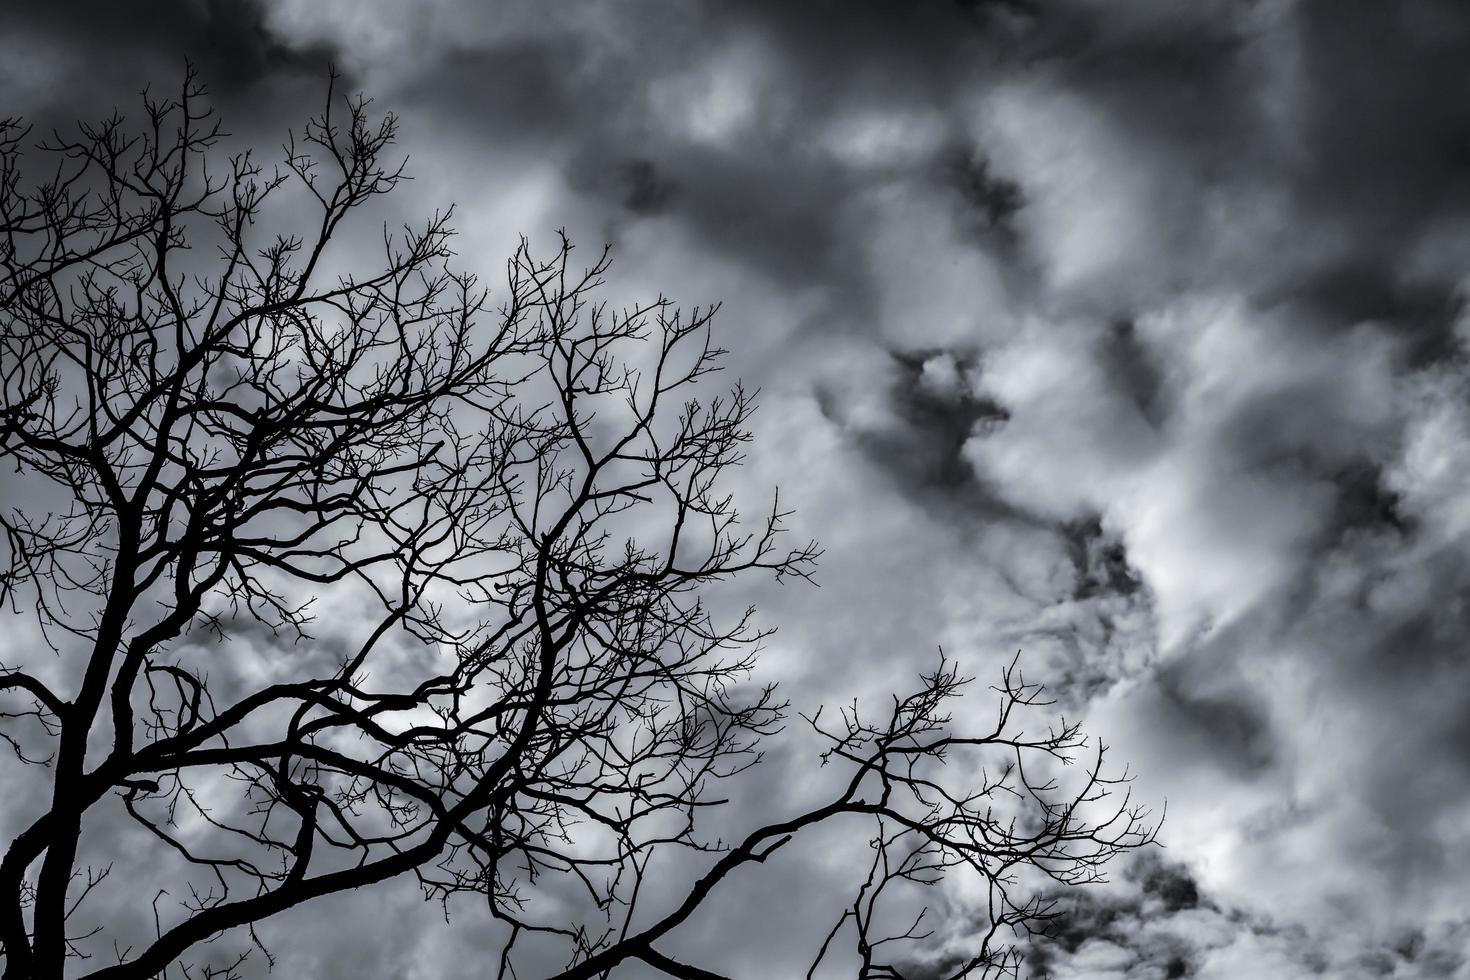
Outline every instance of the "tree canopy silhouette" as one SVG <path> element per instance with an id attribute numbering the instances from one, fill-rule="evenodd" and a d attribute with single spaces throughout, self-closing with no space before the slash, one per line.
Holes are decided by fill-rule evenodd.
<path id="1" fill-rule="evenodd" d="M 147 99 L 138 126 L 118 117 L 36 142 L 18 119 L 0 123 L 0 436 L 6 484 L 0 586 L 10 623 L 0 675 L 0 735 L 13 751 L 4 784 L 36 789 L 13 804 L 0 875 L 0 930 L 5 978 L 229 976 L 270 957 L 253 926 L 314 899 L 414 874 L 429 899 L 476 895 L 501 935 L 500 976 L 512 976 L 527 943 L 560 947 L 560 979 L 603 977 L 632 962 L 677 978 L 716 976 L 667 953 L 682 922 L 719 901 L 722 880 L 797 847 L 810 827 L 842 820 L 866 827 L 874 861 L 827 935 L 812 937 L 815 970 L 844 961 L 866 977 L 991 975 L 1015 967 L 1018 935 L 1042 926 L 1055 909 L 1028 881 L 1088 882 L 1114 854 L 1151 841 L 1152 827 L 1089 747 L 1080 782 L 1047 775 L 1088 744 L 1073 724 L 1027 735 L 1021 717 L 1047 700 L 1012 664 L 993 691 L 999 710 L 969 732 L 952 723 L 950 707 L 969 682 L 947 658 L 884 706 L 804 715 L 847 776 L 831 798 L 811 809 L 771 811 L 735 841 L 709 840 L 700 830 L 719 783 L 751 767 L 789 713 L 774 689 L 751 681 L 763 628 L 711 596 L 722 581 L 753 573 L 807 579 L 819 549 L 786 544 L 780 502 L 744 524 L 726 483 L 748 444 L 753 395 L 739 385 L 707 395 L 723 352 L 711 337 L 712 307 L 680 311 L 665 299 L 617 310 L 598 300 L 609 254 L 577 266 L 567 239 L 542 257 L 523 241 L 492 288 L 452 265 L 449 212 L 371 238 L 349 219 L 405 180 L 391 115 L 374 120 L 365 101 L 333 96 L 270 166 L 250 152 L 224 156 L 221 131 L 192 74 L 176 98 Z M 909 894 L 964 873 L 988 896 L 966 948 L 939 947 Z M 686 881 L 646 878 L 652 855 L 682 848 L 702 861 Z M 120 884 L 108 876 L 122 826 L 130 847 L 156 851 Z M 147 908 L 147 935 L 113 924 L 118 895 Z M 205 943 L 224 933 L 245 939 L 237 948 Z"/>

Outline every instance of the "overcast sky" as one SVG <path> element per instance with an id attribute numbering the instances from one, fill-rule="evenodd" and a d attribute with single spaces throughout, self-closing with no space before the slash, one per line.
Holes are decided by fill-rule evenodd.
<path id="1" fill-rule="evenodd" d="M 271 149 L 313 109 L 332 61 L 351 85 L 400 115 L 414 183 L 390 205 L 406 217 L 456 202 L 462 265 L 494 274 L 520 232 L 542 239 L 562 225 L 586 248 L 614 244 L 613 294 L 724 303 L 719 325 L 738 374 L 763 391 L 748 481 L 781 489 L 798 511 L 797 532 L 826 546 L 817 588 L 760 592 L 765 621 L 781 626 L 766 663 L 799 707 L 900 686 L 942 646 L 983 679 L 1018 651 L 1137 775 L 1136 795 L 1169 808 L 1161 849 L 1080 900 L 1039 962 L 1057 978 L 1470 977 L 1470 602 L 1470 327 L 1463 301 L 1470 256 L 1470 6 L 1456 0 L 1044 0 L 581 3 L 364 0 L 6 3 L 0 13 L 0 111 L 21 111 L 44 126 L 134 105 L 142 85 L 171 86 L 192 57 L 236 139 Z M 270 926 L 280 976 L 479 976 L 489 941 L 471 916 L 445 923 L 407 887 L 308 908 Z M 687 938 L 740 977 L 776 976 L 832 918 L 809 898 L 826 873 L 820 853 L 737 883 L 738 910 Z M 813 760 L 797 746 L 776 755 L 762 785 L 791 787 Z"/>

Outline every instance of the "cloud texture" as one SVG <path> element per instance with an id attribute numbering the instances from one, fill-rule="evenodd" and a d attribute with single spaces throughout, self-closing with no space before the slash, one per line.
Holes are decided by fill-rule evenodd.
<path id="1" fill-rule="evenodd" d="M 565 227 L 586 246 L 615 243 L 615 293 L 724 303 L 723 334 L 740 376 L 764 389 L 750 487 L 779 482 L 826 551 L 820 589 L 756 596 L 781 631 L 766 664 L 799 705 L 885 691 L 926 665 L 937 643 L 984 678 L 1016 650 L 1138 775 L 1137 794 L 1167 803 L 1166 849 L 1078 904 L 1036 963 L 1055 977 L 1470 977 L 1463 882 L 1470 877 L 1470 656 L 1470 318 L 1470 10 L 1448 0 L 1311 0 L 858 2 L 498 4 L 210 0 L 169 11 L 93 3 L 85 16 L 21 2 L 0 14 L 0 85 L 16 108 L 48 125 L 123 103 L 144 84 L 171 85 L 186 54 L 197 60 L 236 136 L 272 147 L 320 89 L 326 60 L 403 120 L 415 186 L 392 205 L 407 214 L 457 201 L 463 263 L 494 273 L 515 236 Z M 274 926 L 285 976 L 306 975 L 478 975 L 488 954 L 475 927 L 399 910 L 412 892 L 352 900 L 387 925 L 372 938 L 292 942 L 344 910 L 343 902 Z M 836 872 L 819 858 L 747 884 L 736 920 L 690 938 L 741 975 L 780 975 L 831 917 L 805 905 Z M 795 744 L 761 778 L 788 791 L 811 759 Z M 784 889 L 799 902 L 768 914 L 759 905 Z"/>

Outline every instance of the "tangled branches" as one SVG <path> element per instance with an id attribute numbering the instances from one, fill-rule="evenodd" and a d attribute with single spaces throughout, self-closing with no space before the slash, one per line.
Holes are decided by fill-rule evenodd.
<path id="1" fill-rule="evenodd" d="M 711 340 L 712 308 L 679 311 L 664 299 L 621 310 L 597 301 L 608 253 L 579 270 L 566 239 L 545 259 L 521 242 L 494 293 L 451 266 L 449 213 L 379 236 L 380 259 L 367 266 L 354 214 L 405 179 L 391 153 L 396 121 L 370 122 L 366 101 L 333 98 L 269 170 L 245 152 L 218 163 L 221 134 L 192 76 L 177 99 L 149 100 L 139 132 L 117 118 L 41 145 L 51 169 L 37 182 L 22 174 L 26 132 L 14 121 L 0 128 L 0 456 L 15 474 L 5 513 L 0 597 L 55 653 L 0 666 L 1 730 L 19 764 L 44 768 L 45 797 L 0 859 L 0 934 L 7 977 L 235 976 L 246 953 L 216 964 L 188 959 L 200 944 L 319 898 L 413 874 L 430 899 L 476 898 L 505 931 L 500 973 L 514 976 L 518 942 L 529 936 L 563 945 L 569 977 L 597 977 L 635 959 L 673 976 L 711 976 L 655 949 L 741 865 L 765 861 L 807 827 L 854 813 L 878 821 L 873 872 L 834 930 L 855 929 L 864 976 L 898 976 L 881 951 L 924 935 L 917 926 L 880 939 L 880 893 L 967 867 L 991 888 L 991 928 L 954 976 L 1007 961 L 994 937 L 1045 920 L 1047 907 L 1010 896 L 1021 867 L 1067 882 L 1089 879 L 1112 854 L 1150 839 L 1141 814 L 1127 804 L 1099 822 L 1092 813 L 1113 784 L 1097 766 L 1079 793 L 1029 775 L 1031 757 L 1063 760 L 1083 742 L 1071 726 L 1031 741 L 1011 732 L 1011 708 L 1038 704 L 1037 690 L 1008 672 L 998 727 L 980 739 L 949 735 L 945 705 L 964 685 L 947 661 L 876 727 L 852 708 L 833 729 L 811 718 L 853 778 L 838 799 L 718 848 L 696 834 L 713 785 L 752 766 L 786 712 L 774 689 L 750 682 L 763 633 L 749 610 L 729 616 L 708 598 L 721 581 L 754 572 L 806 579 L 819 551 L 784 544 L 779 500 L 747 527 L 723 479 L 743 459 L 753 396 L 737 384 L 720 397 L 696 398 L 725 354 Z M 112 878 L 89 863 L 89 830 L 115 818 L 127 819 L 155 851 L 159 880 L 126 883 L 150 902 L 152 935 L 124 943 L 76 923 Z M 712 862 L 672 910 L 645 922 L 638 901 L 652 854 L 670 847 L 709 852 Z M 1014 761 L 967 791 L 946 789 L 930 770 L 958 752 L 1008 750 Z M 537 896 L 572 888 L 584 913 L 544 915 Z M 1027 805 L 1001 820 L 994 799 Z"/>

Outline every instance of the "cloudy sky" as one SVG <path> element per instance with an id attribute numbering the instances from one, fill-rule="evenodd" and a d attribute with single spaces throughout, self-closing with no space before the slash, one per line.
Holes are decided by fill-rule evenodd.
<path id="1" fill-rule="evenodd" d="M 169 86 L 192 57 L 236 139 L 271 148 L 317 104 L 328 63 L 401 120 L 414 183 L 391 203 L 406 216 L 456 202 L 462 264 L 495 273 L 519 233 L 543 238 L 562 225 L 583 245 L 614 244 L 613 294 L 724 302 L 719 324 L 736 373 L 763 392 L 748 480 L 778 484 L 798 511 L 797 530 L 825 545 L 818 588 L 774 588 L 756 597 L 780 632 L 766 663 L 799 707 L 900 686 L 942 646 L 984 678 L 1015 653 L 1135 772 L 1138 797 L 1168 807 L 1161 849 L 1118 871 L 1114 885 L 1083 895 L 1034 965 L 1062 978 L 1470 977 L 1470 656 L 1470 326 L 1463 300 L 1470 263 L 1470 8 L 1455 0 L 984 0 L 544 3 L 527 0 L 214 0 L 187 4 L 10 2 L 0 12 L 2 106 L 46 126 L 132 104 L 143 85 Z M 446 925 L 407 890 L 352 898 L 271 925 L 280 976 L 480 976 L 489 940 L 470 918 Z M 831 913 L 793 883 L 826 881 L 819 853 L 737 888 L 738 908 L 691 939 L 737 976 L 773 976 L 806 954 Z M 765 785 L 794 784 L 812 760 L 796 746 L 776 755 Z M 812 927 L 776 930 L 765 913 L 780 893 L 805 896 L 775 922 Z"/>

